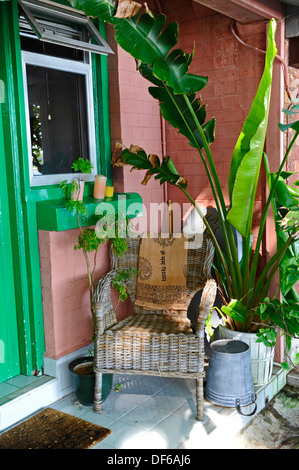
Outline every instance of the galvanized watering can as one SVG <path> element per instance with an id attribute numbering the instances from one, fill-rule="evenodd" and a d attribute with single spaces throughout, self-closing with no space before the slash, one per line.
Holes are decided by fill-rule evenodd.
<path id="1" fill-rule="evenodd" d="M 211 343 L 211 348 L 209 366 L 206 387 L 206 399 L 214 404 L 225 407 L 235 407 L 240 414 L 246 416 L 251 416 L 256 412 L 257 406 L 255 402 L 256 397 L 254 389 L 251 365 L 249 347 L 246 343 L 236 340 L 218 340 Z M 244 406 L 248 406 L 254 403 L 255 406 L 253 411 L 248 414 L 244 414 L 240 407 Z"/>

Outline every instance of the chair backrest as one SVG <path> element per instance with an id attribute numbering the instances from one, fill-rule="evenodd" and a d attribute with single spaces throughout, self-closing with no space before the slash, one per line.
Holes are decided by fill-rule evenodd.
<path id="1" fill-rule="evenodd" d="M 214 256 L 214 247 L 209 235 L 205 233 L 191 238 L 186 238 L 186 242 L 188 251 L 187 258 L 186 307 L 187 308 L 196 292 L 203 287 L 208 279 L 211 278 L 211 268 Z M 128 238 L 127 241 L 128 249 L 120 259 L 113 255 L 111 260 L 113 269 L 117 267 L 121 270 L 132 268 L 135 270 L 135 274 L 132 274 L 126 284 L 127 288 L 127 291 L 132 303 L 134 304 L 136 296 L 139 250 L 142 237 L 138 236 L 137 238 Z M 135 311 L 139 311 L 143 310 L 135 306 Z"/>

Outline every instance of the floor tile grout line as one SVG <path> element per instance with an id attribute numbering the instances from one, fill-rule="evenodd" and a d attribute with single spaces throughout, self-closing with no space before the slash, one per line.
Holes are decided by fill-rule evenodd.
<path id="1" fill-rule="evenodd" d="M 156 392 L 156 393 L 147 398 L 143 401 L 139 403 L 135 406 L 132 406 L 132 408 L 126 412 L 121 416 L 111 423 L 112 424 L 117 423 L 115 422 L 119 421 L 127 415 L 141 406 L 147 406 L 143 404 L 159 392 Z M 103 416 L 109 417 L 108 413 L 107 411 L 105 415 L 105 410 L 103 410 Z M 146 408 L 153 409 L 157 409 L 157 410 L 162 412 L 163 414 L 163 411 L 156 408 L 150 407 L 149 406 Z M 169 416 L 168 414 L 167 418 Z M 129 401 L 128 399 L 127 401 Z"/>
<path id="2" fill-rule="evenodd" d="M 172 383 L 174 383 L 172 379 L 170 382 L 154 393 L 143 401 L 134 406 L 133 407 L 111 423 L 111 425 L 116 423 L 116 422 L 121 420 L 130 413 L 135 410 L 140 406 L 144 406 L 150 409 L 155 409 L 162 412 L 163 414 L 163 411 L 151 406 L 146 406 L 145 403 L 149 400 L 167 387 Z M 144 432 L 148 432 L 163 421 L 168 418 L 176 411 L 182 406 L 184 406 L 189 400 L 193 399 L 193 396 L 188 399 L 187 397 L 180 397 L 185 399 L 185 403 L 180 404 L 173 410 L 169 413 L 167 413 L 167 416 L 161 419 L 161 421 L 150 428 L 146 431 Z M 103 416 L 109 417 L 108 413 L 105 414 L 105 410 L 103 410 Z M 117 393 L 121 393 L 119 392 L 114 392 Z"/>
<path id="3" fill-rule="evenodd" d="M 186 401 L 186 402 L 180 405 L 174 410 L 167 414 L 167 416 L 165 417 L 160 421 L 146 431 L 146 432 L 150 432 L 151 431 L 156 427 L 162 423 L 164 421 L 173 415 L 175 411 L 176 411 L 180 408 L 184 406 L 189 400 Z M 180 419 L 179 416 L 178 419 Z M 160 411 L 162 410 L 157 410 Z M 176 417 L 175 415 L 174 417 Z"/>

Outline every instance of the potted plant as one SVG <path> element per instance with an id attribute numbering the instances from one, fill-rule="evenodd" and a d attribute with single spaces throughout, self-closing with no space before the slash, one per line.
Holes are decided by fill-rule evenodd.
<path id="1" fill-rule="evenodd" d="M 259 297 L 255 291 L 256 298 L 253 297 L 253 305 L 250 315 L 248 310 L 243 310 L 243 305 L 236 299 L 230 301 L 228 305 L 221 307 L 224 314 L 224 327 L 220 325 L 220 334 L 222 338 L 229 338 L 240 339 L 250 345 L 251 351 L 253 375 L 256 385 L 266 384 L 270 378 L 272 373 L 275 346 L 278 326 L 285 336 L 287 361 L 282 362 L 282 367 L 289 371 L 289 363 L 297 366 L 298 360 L 296 353 L 293 357 L 288 356 L 291 346 L 292 338 L 298 337 L 298 323 L 299 315 L 298 302 L 299 298 L 294 286 L 298 278 L 299 270 L 298 250 L 299 244 L 297 233 L 299 229 L 298 216 L 299 205 L 298 204 L 299 192 L 297 188 L 287 185 L 285 181 L 291 174 L 282 170 L 283 165 L 289 153 L 288 148 L 279 172 L 271 174 L 267 158 L 265 157 L 265 167 L 270 193 L 274 185 L 275 189 L 270 200 L 276 229 L 277 249 L 283 251 L 286 245 L 287 249 L 283 254 L 279 263 L 273 271 L 273 275 L 279 270 L 280 290 L 281 296 L 277 295 L 270 299 L 267 295 L 268 283 L 266 278 L 258 283 L 255 290 L 262 289 Z M 290 125 L 295 131 L 294 142 L 298 135 L 298 121 Z M 299 109 L 296 105 L 285 111 L 289 114 L 297 114 L 292 109 Z M 289 126 L 279 124 L 280 130 L 285 131 Z M 241 319 L 241 328 L 237 323 Z M 266 270 L 266 274 L 270 277 Z"/>
<path id="2" fill-rule="evenodd" d="M 275 274 L 284 262 L 285 268 L 290 260 L 289 252 L 293 249 L 296 242 L 296 232 L 289 234 L 284 245 L 278 244 L 276 252 L 263 268 L 260 264 L 260 249 L 268 210 L 274 199 L 286 160 L 299 133 L 298 121 L 289 126 L 295 133 L 282 162 L 271 182 L 270 191 L 263 214 L 255 248 L 252 244 L 252 225 L 254 204 L 258 180 L 264 155 L 264 144 L 266 135 L 270 101 L 273 62 L 276 54 L 275 37 L 276 21 L 269 22 L 267 51 L 264 72 L 255 98 L 233 153 L 228 181 L 229 197 L 229 209 L 225 200 L 210 147 L 215 137 L 215 119 L 206 122 L 205 108 L 196 94 L 207 85 L 208 78 L 188 73 L 193 56 L 173 47 L 177 44 L 178 27 L 176 23 L 166 24 L 166 17 L 159 13 L 156 18 L 151 13 L 136 11 L 142 6 L 132 2 L 125 2 L 129 8 L 119 11 L 111 0 L 98 0 L 93 3 L 83 0 L 71 0 L 74 6 L 85 10 L 88 15 L 95 16 L 113 25 L 117 43 L 136 59 L 139 71 L 151 84 L 148 92 L 159 101 L 162 114 L 167 121 L 189 140 L 191 146 L 197 149 L 209 179 L 225 243 L 225 252 L 221 250 L 211 227 L 187 189 L 188 181 L 178 173 L 170 157 L 163 156 L 161 161 L 157 155 L 147 155 L 143 149 L 135 145 L 127 148 L 117 143 L 112 161 L 115 166 L 130 165 L 137 169 L 147 170 L 143 185 L 153 176 L 162 183 L 167 182 L 176 186 L 184 193 L 201 217 L 214 244 L 217 261 L 217 278 L 223 301 L 222 312 L 230 328 L 246 332 L 266 330 L 276 334 L 271 327 L 277 326 L 287 335 L 299 335 L 298 305 L 283 299 L 291 308 L 274 315 L 267 300 L 268 291 Z M 238 261 L 238 252 L 232 228 L 237 228 L 242 237 L 242 261 Z M 267 345 L 267 335 L 261 334 L 259 338 Z M 134 11 L 129 10 L 134 3 Z"/>
<path id="3" fill-rule="evenodd" d="M 64 180 L 60 185 L 67 199 L 66 206 L 68 210 L 77 214 L 79 232 L 74 249 L 82 251 L 86 263 L 90 300 L 90 307 L 92 322 L 92 339 L 94 339 L 94 329 L 95 317 L 93 303 L 93 293 L 95 288 L 96 282 L 95 276 L 98 250 L 100 245 L 109 240 L 116 254 L 121 257 L 127 248 L 126 239 L 118 236 L 118 232 L 119 228 L 118 223 L 114 216 L 109 219 L 110 227 L 107 226 L 107 222 L 102 225 L 102 230 L 96 230 L 96 223 L 99 217 L 93 216 L 89 222 L 90 226 L 85 226 L 87 222 L 85 218 L 88 212 L 86 205 L 78 199 L 80 188 L 78 181 L 74 180 L 69 184 Z M 75 383 L 75 390 L 78 400 L 85 405 L 91 405 L 93 402 L 93 393 L 95 380 L 95 376 L 93 370 L 93 358 L 91 354 L 90 356 L 82 357 L 76 359 L 69 364 L 69 370 L 74 373 Z M 77 171 L 89 173 L 92 167 L 89 161 L 80 158 L 73 164 L 73 168 Z M 103 399 L 106 399 L 111 390 L 113 377 L 112 374 L 103 374 Z M 120 300 L 125 300 L 125 285 L 118 280 L 118 286 L 122 293 Z M 127 220 L 123 218 L 120 220 L 126 220 L 127 225 Z M 127 278 L 124 276 L 123 281 Z"/>
<path id="4" fill-rule="evenodd" d="M 79 174 L 75 176 L 71 182 L 72 183 L 68 183 L 66 179 L 60 183 L 60 187 L 62 188 L 65 193 L 66 197 L 71 199 L 73 201 L 82 201 L 83 199 L 85 181 L 81 179 Z M 87 174 L 90 174 L 93 167 L 92 163 L 88 159 L 84 159 L 80 157 L 73 163 L 71 168 L 73 169 L 75 173 Z"/>

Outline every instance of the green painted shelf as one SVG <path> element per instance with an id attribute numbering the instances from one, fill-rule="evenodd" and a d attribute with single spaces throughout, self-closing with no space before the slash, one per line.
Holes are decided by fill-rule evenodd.
<path id="1" fill-rule="evenodd" d="M 94 225 L 95 221 L 93 217 L 95 213 L 99 214 L 103 214 L 114 211 L 115 215 L 119 212 L 126 213 L 127 217 L 132 218 L 143 215 L 142 197 L 137 193 L 117 193 L 111 198 L 106 198 L 102 200 L 97 200 L 89 196 L 84 197 L 83 201 L 88 209 L 88 213 L 82 222 L 82 226 L 87 226 Z M 66 207 L 65 199 L 60 199 L 56 200 L 47 200 L 36 202 L 37 218 L 37 225 L 39 230 L 54 231 L 63 231 L 78 228 L 77 215 L 75 212 L 70 212 Z"/>

